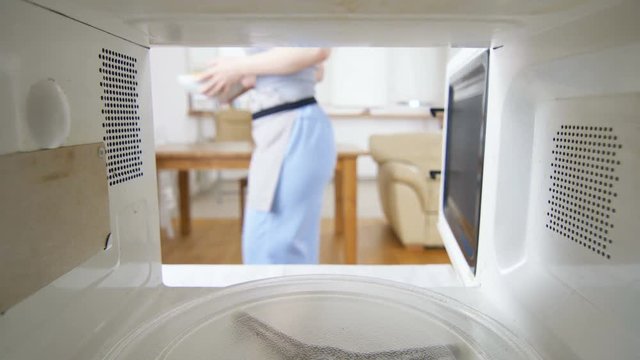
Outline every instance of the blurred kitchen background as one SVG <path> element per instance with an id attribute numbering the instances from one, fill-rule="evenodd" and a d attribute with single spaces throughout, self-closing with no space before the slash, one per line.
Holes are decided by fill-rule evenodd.
<path id="1" fill-rule="evenodd" d="M 442 136 L 442 113 L 431 110 L 444 108 L 446 63 L 454 50 L 446 48 L 334 48 L 325 66 L 324 80 L 317 85 L 316 97 L 332 120 L 336 142 L 355 146 L 368 153 L 357 160 L 358 197 L 357 204 L 358 230 L 358 264 L 403 264 L 448 263 L 448 259 L 434 230 L 437 210 L 437 194 L 417 196 L 433 203 L 416 216 L 429 220 L 413 220 L 416 227 L 427 227 L 418 236 L 425 237 L 409 244 L 400 237 L 402 230 L 391 223 L 383 208 L 378 180 L 379 163 L 371 156 L 370 141 L 372 136 L 387 135 L 383 142 L 394 143 L 394 135 L 424 134 Z M 164 263 L 240 263 L 239 181 L 246 176 L 246 170 L 191 170 L 190 185 L 193 231 L 187 236 L 181 236 L 175 220 L 178 209 L 176 173 L 162 170 L 159 177 L 163 256 Z M 209 48 L 155 47 L 151 50 L 151 72 L 156 145 L 216 141 L 216 112 L 223 108 L 211 100 L 189 95 L 177 82 L 178 75 L 200 71 L 216 57 L 243 56 L 243 48 Z M 341 240 L 333 234 L 334 199 L 333 190 L 330 186 L 326 191 L 323 212 L 321 263 L 341 263 L 343 259 Z M 249 93 L 236 101 L 236 108 L 244 108 L 251 100 Z M 422 150 L 439 155 L 438 143 Z M 426 180 L 425 166 L 417 164 Z M 403 204 L 390 204 L 390 211 Z M 406 153 L 414 149 L 400 149 Z M 428 186 L 439 188 L 437 183 Z"/>

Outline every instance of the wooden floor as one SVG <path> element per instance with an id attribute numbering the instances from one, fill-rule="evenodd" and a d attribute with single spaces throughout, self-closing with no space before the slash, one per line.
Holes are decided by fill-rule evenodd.
<path id="1" fill-rule="evenodd" d="M 169 239 L 162 233 L 162 257 L 163 263 L 170 264 L 238 264 L 242 263 L 241 252 L 241 241 L 239 220 L 234 219 L 193 219 L 192 232 L 189 236 L 182 237 L 178 234 L 175 238 Z M 383 219 L 360 219 L 358 225 L 359 242 L 358 247 L 358 264 L 446 264 L 450 262 L 445 250 L 441 248 L 431 248 L 418 251 L 404 248 Z M 341 264 L 343 260 L 342 243 L 341 239 L 333 236 L 333 220 L 326 219 L 322 221 L 321 234 L 321 247 L 320 260 L 321 264 Z"/>

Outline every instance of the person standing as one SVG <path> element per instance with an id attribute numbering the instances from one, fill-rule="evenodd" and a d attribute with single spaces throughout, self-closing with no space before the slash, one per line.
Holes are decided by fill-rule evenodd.
<path id="1" fill-rule="evenodd" d="M 255 145 L 249 170 L 247 203 L 242 238 L 243 260 L 244 264 L 315 264 L 319 262 L 320 223 L 323 192 L 333 173 L 336 160 L 336 151 L 331 123 L 314 98 L 316 81 L 322 77 L 322 64 L 329 56 L 331 50 L 320 48 L 251 48 L 248 56 L 239 58 L 223 58 L 215 61 L 202 75 L 203 93 L 212 96 L 227 93 L 240 83 L 245 88 L 254 88 L 253 136 Z"/>

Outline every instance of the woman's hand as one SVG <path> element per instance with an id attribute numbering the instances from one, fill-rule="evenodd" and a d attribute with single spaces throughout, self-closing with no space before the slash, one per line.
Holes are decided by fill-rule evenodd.
<path id="1" fill-rule="evenodd" d="M 211 63 L 208 69 L 201 74 L 199 80 L 202 83 L 201 92 L 208 96 L 217 96 L 221 94 L 228 93 L 231 87 L 235 84 L 240 83 L 243 79 L 244 75 L 242 71 L 242 58 L 220 58 Z"/>
<path id="2" fill-rule="evenodd" d="M 256 80 L 257 80 L 255 75 L 248 75 L 242 77 L 241 82 L 242 86 L 248 90 L 248 89 L 252 89 L 254 88 L 256 84 Z"/>

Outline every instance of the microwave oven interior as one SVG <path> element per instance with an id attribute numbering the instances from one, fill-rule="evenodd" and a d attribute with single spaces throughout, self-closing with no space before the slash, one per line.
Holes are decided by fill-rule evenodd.
<path id="1" fill-rule="evenodd" d="M 640 22 L 640 2 L 633 0 L 483 1 L 277 1 L 61 0 L 7 0 L 0 3 L 0 251 L 0 359 L 34 359 L 315 358 L 566 359 L 637 359 L 640 352 L 640 241 L 638 185 L 640 181 Z M 483 156 L 470 155 L 482 169 L 475 265 L 470 264 L 441 198 L 438 227 L 461 286 L 422 289 L 371 278 L 343 276 L 355 268 L 341 267 L 334 276 L 285 277 L 221 288 L 164 286 L 161 261 L 148 49 L 154 46 L 288 45 L 306 46 L 469 46 L 450 59 L 446 74 L 454 91 L 460 73 L 479 58 L 488 58 Z M 292 266 L 289 275 L 303 272 Z M 319 267 L 305 272 L 328 272 Z"/>

